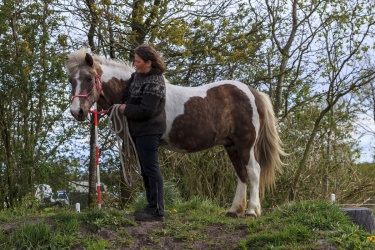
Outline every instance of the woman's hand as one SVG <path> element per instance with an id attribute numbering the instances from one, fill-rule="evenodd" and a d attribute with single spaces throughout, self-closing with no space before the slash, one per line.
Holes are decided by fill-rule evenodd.
<path id="1" fill-rule="evenodd" d="M 119 106 L 118 111 L 122 116 L 124 113 L 124 109 L 125 111 L 126 104 L 123 104 Z"/>

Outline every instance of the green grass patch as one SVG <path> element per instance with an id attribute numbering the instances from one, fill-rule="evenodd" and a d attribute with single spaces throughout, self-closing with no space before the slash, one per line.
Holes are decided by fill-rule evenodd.
<path id="1" fill-rule="evenodd" d="M 81 213 L 80 220 L 83 223 L 94 232 L 100 231 L 105 228 L 109 228 L 110 229 L 115 230 L 121 227 L 132 226 L 138 225 L 123 211 L 108 209 L 109 210 L 103 209 L 86 209 L 85 213 Z"/>
<path id="2" fill-rule="evenodd" d="M 361 230 L 338 207 L 327 202 L 307 202 L 287 203 L 275 209 L 265 211 L 261 217 L 256 219 L 246 218 L 230 218 L 225 216 L 226 210 L 215 205 L 207 200 L 195 198 L 187 202 L 179 202 L 167 208 L 166 215 L 166 221 L 162 224 L 153 228 L 149 223 L 137 223 L 132 216 L 123 211 L 108 209 L 86 209 L 79 213 L 63 209 L 43 212 L 38 216 L 34 213 L 30 216 L 21 217 L 17 211 L 13 216 L 9 210 L 8 219 L 4 217 L 2 225 L 6 224 L 8 229 L 4 232 L 0 230 L 0 249 L 119 249 L 134 248 L 134 243 L 141 247 L 150 245 L 154 249 L 162 249 L 175 244 L 184 249 L 193 249 L 198 246 L 207 249 L 315 249 L 375 249 L 375 236 Z M 135 230 L 137 236 L 132 236 L 130 229 Z M 139 232 L 143 232 L 141 238 Z"/>
<path id="3" fill-rule="evenodd" d="M 239 244 L 239 249 L 324 249 L 331 244 L 339 249 L 375 249 L 375 244 L 367 238 L 368 234 L 359 229 L 340 209 L 338 206 L 325 202 L 299 202 L 297 203 L 289 203 L 282 206 L 267 215 L 257 219 L 250 223 L 248 237 Z"/>
<path id="4" fill-rule="evenodd" d="M 54 218 L 56 227 L 62 235 L 74 235 L 78 233 L 81 225 L 81 221 L 79 219 L 77 214 L 71 212 L 63 211 L 61 212 L 56 214 L 52 217 Z"/>
<path id="5" fill-rule="evenodd" d="M 14 216 L 12 215 L 13 214 L 7 211 L 1 211 L 0 214 L 0 225 L 3 224 L 4 224 L 14 219 Z"/>
<path id="6" fill-rule="evenodd" d="M 52 234 L 51 227 L 43 222 L 38 222 L 36 223 L 30 223 L 26 224 L 19 229 L 12 233 L 9 238 L 9 244 L 13 246 L 17 249 L 45 249 L 49 248 L 53 233 Z"/>

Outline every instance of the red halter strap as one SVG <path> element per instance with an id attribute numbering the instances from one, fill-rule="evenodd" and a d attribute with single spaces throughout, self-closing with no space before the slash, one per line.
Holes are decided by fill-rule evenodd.
<path id="1" fill-rule="evenodd" d="M 95 87 L 99 95 L 100 95 L 102 88 L 102 84 L 100 76 L 97 73 L 95 76 L 95 83 L 92 89 L 86 94 L 81 94 L 73 95 L 71 101 L 72 102 L 77 97 L 85 98 L 89 101 L 90 105 L 91 107 L 92 105 L 91 101 L 89 97 L 89 96 L 93 91 Z"/>

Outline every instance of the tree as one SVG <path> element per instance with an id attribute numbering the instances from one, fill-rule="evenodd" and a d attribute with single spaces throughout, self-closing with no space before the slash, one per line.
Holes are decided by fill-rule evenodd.
<path id="1" fill-rule="evenodd" d="M 59 159 L 56 155 L 66 139 L 65 134 L 69 134 L 70 130 L 61 123 L 66 106 L 60 97 L 65 95 L 66 82 L 62 80 L 65 76 L 59 55 L 61 47 L 53 38 L 58 32 L 58 24 L 61 19 L 49 8 L 49 1 L 26 3 L 14 1 L 7 1 L 2 7 L 2 20 L 0 53 L 3 58 L 0 63 L 1 74 L 0 89 L 2 97 L 0 101 L 2 108 L 0 112 L 2 118 L 0 123 L 1 137 L 0 149 L 1 155 L 1 205 L 6 201 L 8 206 L 12 207 L 24 197 L 27 193 L 32 192 L 35 181 L 45 181 L 51 177 Z M 54 131 L 58 126 L 60 131 Z"/>
<path id="2" fill-rule="evenodd" d="M 371 11 L 374 3 L 366 1 L 358 1 L 349 3 L 341 1 L 317 1 L 309 2 L 291 1 L 283 1 L 273 2 L 266 0 L 258 5 L 250 3 L 250 7 L 260 16 L 268 16 L 268 22 L 264 27 L 270 27 L 269 34 L 269 41 L 264 49 L 268 54 L 266 63 L 263 70 L 258 78 L 263 81 L 273 99 L 276 114 L 280 117 L 282 122 L 292 118 L 296 114 L 301 113 L 306 106 L 319 104 L 320 110 L 309 130 L 301 157 L 298 161 L 298 165 L 290 182 L 290 199 L 295 200 L 298 185 L 309 158 L 315 143 L 322 143 L 315 140 L 326 117 L 334 115 L 336 119 L 342 119 L 334 114 L 338 103 L 369 83 L 374 78 L 374 71 L 361 65 L 364 53 L 370 49 L 369 44 L 365 41 L 373 35 L 374 24 Z M 261 15 L 263 9 L 267 11 Z"/>

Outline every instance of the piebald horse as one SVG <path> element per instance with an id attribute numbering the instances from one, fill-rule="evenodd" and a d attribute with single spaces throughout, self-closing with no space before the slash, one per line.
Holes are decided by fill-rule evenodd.
<path id="1" fill-rule="evenodd" d="M 217 145 L 223 145 L 235 169 L 238 179 L 235 195 L 232 205 L 227 213 L 228 217 L 247 216 L 257 217 L 261 215 L 260 194 L 264 195 L 265 189 L 273 189 L 275 182 L 275 170 L 281 170 L 282 162 L 280 158 L 284 153 L 282 149 L 272 105 L 268 96 L 240 82 L 231 80 L 224 80 L 196 87 L 185 87 L 174 85 L 166 82 L 166 131 L 162 137 L 162 146 L 177 152 L 195 152 L 207 149 Z M 115 104 L 120 104 L 123 91 L 134 69 L 130 64 L 119 61 L 105 59 L 96 55 L 92 55 L 84 48 L 67 55 L 66 66 L 72 88 L 72 101 L 70 109 L 71 113 L 76 120 L 81 121 L 86 119 L 92 105 L 96 102 L 104 109 L 108 109 Z M 247 206 L 247 188 L 249 184 L 250 198 Z"/>

